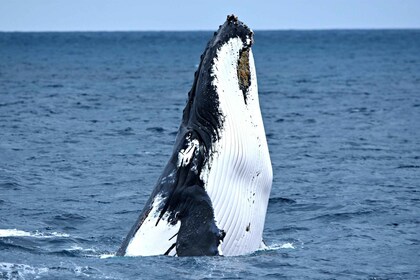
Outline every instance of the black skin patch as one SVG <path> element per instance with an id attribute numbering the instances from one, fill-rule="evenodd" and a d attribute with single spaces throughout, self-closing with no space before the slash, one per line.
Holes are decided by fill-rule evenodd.
<path id="1" fill-rule="evenodd" d="M 243 49 L 250 49 L 252 42 L 252 31 L 232 14 L 213 36 L 202 55 L 198 69 L 195 73 L 192 87 L 188 94 L 188 98 L 174 146 L 173 153 L 156 184 L 153 191 L 136 222 L 130 231 L 117 252 L 117 256 L 124 256 L 130 242 L 152 209 L 153 200 L 158 194 L 165 198 L 160 206 L 158 223 L 181 223 L 179 232 L 169 240 L 173 242 L 163 254 L 168 254 L 175 249 L 178 256 L 197 256 L 204 255 L 211 256 L 220 254 L 217 249 L 225 236 L 225 232 L 216 226 L 213 207 L 210 198 L 204 188 L 204 183 L 200 178 L 201 171 L 209 158 L 213 143 L 219 139 L 218 133 L 223 127 L 224 118 L 219 109 L 219 103 L 218 94 L 212 84 L 214 78 L 211 74 L 213 63 L 221 46 L 233 38 L 240 37 L 244 45 Z M 199 144 L 188 163 L 178 166 L 178 153 L 189 146 L 192 140 L 196 140 Z M 238 62 L 241 68 L 241 82 L 244 86 L 249 85 L 249 61 L 247 64 L 246 51 L 242 51 L 243 58 Z M 168 220 L 161 220 L 165 213 L 169 214 Z"/>
<path id="2" fill-rule="evenodd" d="M 179 202 L 172 211 L 172 213 L 178 213 L 178 218 L 181 222 L 181 226 L 179 230 L 176 245 L 176 252 L 178 256 L 202 256 L 206 255 L 211 256 L 218 255 L 218 247 L 225 236 L 224 232 L 218 229 L 215 223 L 211 201 L 205 190 L 201 186 L 195 185 L 186 188 L 181 192 L 176 195 L 179 196 Z"/>

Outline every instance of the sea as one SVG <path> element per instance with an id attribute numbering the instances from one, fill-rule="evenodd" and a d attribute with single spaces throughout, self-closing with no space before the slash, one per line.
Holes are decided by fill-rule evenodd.
<path id="1" fill-rule="evenodd" d="M 118 257 L 114 255 L 137 218 L 170 156 L 182 113 L 200 57 L 213 32 L 124 32 L 0 33 L 0 279 L 376 279 L 420 279 L 420 30 L 403 30 L 255 31 L 254 55 L 257 69 L 260 103 L 273 167 L 274 177 L 265 225 L 264 238 L 267 248 L 249 255 L 234 257 Z"/>

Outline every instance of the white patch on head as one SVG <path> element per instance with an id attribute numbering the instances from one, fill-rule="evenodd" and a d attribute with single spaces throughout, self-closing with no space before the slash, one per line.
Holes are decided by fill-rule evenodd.
<path id="1" fill-rule="evenodd" d="M 246 38 L 246 44 L 249 45 L 251 44 L 252 40 L 248 35 Z"/>
<path id="2" fill-rule="evenodd" d="M 200 177 L 205 184 L 205 188 L 212 202 L 217 227 L 227 233 L 220 248 L 225 255 L 238 255 L 250 253 L 258 249 L 262 241 L 262 235 L 272 181 L 272 168 L 262 119 L 259 104 L 257 82 L 254 61 L 252 51 L 249 49 L 249 62 L 251 83 L 246 93 L 247 103 L 245 103 L 243 93 L 239 86 L 237 69 L 239 56 L 244 44 L 238 36 L 231 39 L 219 49 L 213 62 L 214 66 L 211 74 L 214 79 L 212 83 L 218 95 L 219 103 L 219 109 L 224 118 L 223 127 L 219 132 L 220 137 L 212 146 L 209 158 L 202 171 Z"/>
<path id="3" fill-rule="evenodd" d="M 159 193 L 154 199 L 151 210 L 144 221 L 131 240 L 127 247 L 125 255 L 128 256 L 142 256 L 163 255 L 176 241 L 176 237 L 173 237 L 178 233 L 180 226 L 180 222 L 172 226 L 168 221 L 169 214 L 165 213 L 159 221 L 159 216 L 162 202 L 165 200 Z M 172 250 L 170 255 L 174 255 L 176 250 Z"/>

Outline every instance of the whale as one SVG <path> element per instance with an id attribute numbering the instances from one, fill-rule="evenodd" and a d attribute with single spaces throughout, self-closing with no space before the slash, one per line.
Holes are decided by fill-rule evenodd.
<path id="1" fill-rule="evenodd" d="M 269 151 L 259 103 L 257 79 L 252 47 L 254 43 L 253 31 L 234 15 L 229 15 L 226 20 L 213 35 L 202 54 L 182 116 L 182 120 L 175 141 L 172 154 L 138 218 L 115 255 L 122 256 L 153 256 L 157 255 L 178 256 L 235 256 L 253 253 L 263 247 L 263 232 L 273 176 Z"/>

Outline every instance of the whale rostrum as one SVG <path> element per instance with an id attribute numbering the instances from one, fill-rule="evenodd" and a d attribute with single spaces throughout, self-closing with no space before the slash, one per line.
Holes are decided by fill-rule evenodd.
<path id="1" fill-rule="evenodd" d="M 166 255 L 177 256 L 223 255 L 227 256 L 248 254 L 258 250 L 262 243 L 262 236 L 272 180 L 272 168 L 259 103 L 256 72 L 252 50 L 253 40 L 253 31 L 231 14 L 210 40 L 201 58 L 187 102 L 171 156 L 156 184 L 138 219 L 118 250 L 117 255 L 136 256 Z"/>

